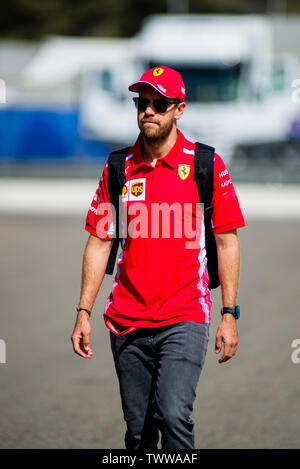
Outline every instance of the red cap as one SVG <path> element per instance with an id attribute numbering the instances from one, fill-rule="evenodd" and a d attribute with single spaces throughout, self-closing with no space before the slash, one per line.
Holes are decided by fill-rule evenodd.
<path id="1" fill-rule="evenodd" d="M 129 85 L 128 89 L 134 92 L 138 92 L 143 84 L 147 84 L 153 87 L 157 91 L 164 96 L 168 98 L 179 98 L 181 102 L 185 102 L 185 87 L 181 75 L 176 71 L 168 67 L 164 66 L 160 66 L 151 69 L 147 71 L 141 76 L 140 80 Z"/>

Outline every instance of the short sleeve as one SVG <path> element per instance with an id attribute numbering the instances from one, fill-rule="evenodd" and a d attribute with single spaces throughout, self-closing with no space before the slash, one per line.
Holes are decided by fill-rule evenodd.
<path id="1" fill-rule="evenodd" d="M 214 158 L 214 190 L 212 202 L 213 209 L 212 220 L 212 230 L 214 234 L 220 233 L 243 227 L 245 224 L 243 216 L 235 190 L 230 178 L 228 171 L 223 161 L 219 155 L 215 153 Z"/>
<path id="2" fill-rule="evenodd" d="M 115 226 L 112 206 L 111 206 L 108 188 L 108 177 L 107 162 L 106 162 L 96 191 L 87 214 L 85 228 L 89 233 L 99 238 L 106 240 L 112 240 L 115 235 Z"/>

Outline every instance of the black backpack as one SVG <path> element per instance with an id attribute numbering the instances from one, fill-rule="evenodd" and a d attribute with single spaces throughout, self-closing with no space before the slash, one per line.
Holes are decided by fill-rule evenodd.
<path id="1" fill-rule="evenodd" d="M 197 185 L 199 196 L 199 201 L 204 204 L 204 213 L 205 235 L 207 258 L 207 265 L 209 277 L 209 289 L 217 288 L 220 285 L 218 273 L 218 266 L 216 244 L 214 236 L 212 232 L 211 218 L 213 210 L 211 203 L 213 195 L 213 166 L 215 149 L 210 146 L 197 142 L 195 143 L 195 152 L 194 167 L 195 165 L 194 177 Z M 120 220 L 119 205 L 119 197 L 122 193 L 122 189 L 126 182 L 125 173 L 125 162 L 129 147 L 110 153 L 108 160 L 108 185 L 110 200 L 116 210 L 115 216 L 117 221 Z M 106 273 L 111 275 L 113 272 L 119 244 L 123 240 L 120 236 L 120 230 L 119 223 L 116 221 L 116 236 L 113 240 L 110 254 L 106 270 Z"/>

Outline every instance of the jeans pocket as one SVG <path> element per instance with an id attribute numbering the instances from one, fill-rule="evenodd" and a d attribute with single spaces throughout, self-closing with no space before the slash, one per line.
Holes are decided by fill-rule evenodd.
<path id="1" fill-rule="evenodd" d="M 191 321 L 185 321 L 186 335 L 185 339 L 186 347 L 186 354 L 187 358 L 202 367 L 204 362 L 207 350 L 209 338 L 209 324 L 205 323 L 198 323 Z"/>

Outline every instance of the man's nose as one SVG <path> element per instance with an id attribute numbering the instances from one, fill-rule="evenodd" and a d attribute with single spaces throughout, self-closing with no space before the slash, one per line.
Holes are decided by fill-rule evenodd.
<path id="1" fill-rule="evenodd" d="M 152 105 L 151 101 L 150 101 L 147 106 L 147 107 L 144 112 L 146 113 L 144 114 L 151 115 L 155 114 L 155 112 L 152 106 Z"/>

